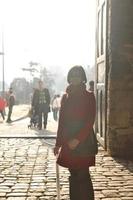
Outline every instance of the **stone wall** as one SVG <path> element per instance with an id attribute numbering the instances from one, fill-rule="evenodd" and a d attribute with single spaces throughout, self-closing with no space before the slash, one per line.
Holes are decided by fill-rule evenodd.
<path id="1" fill-rule="evenodd" d="M 108 145 L 107 143 L 108 150 L 112 156 L 117 156 L 127 158 L 133 158 L 133 0 L 109 0 L 109 13 L 108 36 L 108 56 L 109 64 L 108 69 L 109 67 L 108 74 L 108 95 L 107 104 L 108 110 L 107 109 L 108 116 L 107 123 Z"/>

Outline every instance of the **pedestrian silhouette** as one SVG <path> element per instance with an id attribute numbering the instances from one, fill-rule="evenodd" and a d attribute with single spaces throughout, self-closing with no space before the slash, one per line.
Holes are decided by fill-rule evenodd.
<path id="1" fill-rule="evenodd" d="M 69 179 L 70 191 L 70 200 L 94 200 L 94 192 L 90 174 L 89 171 L 89 167 L 95 165 L 95 156 L 97 153 L 97 148 L 96 139 L 94 136 L 93 126 L 95 118 L 95 113 L 96 107 L 94 94 L 86 90 L 86 83 L 87 81 L 85 72 L 82 66 L 75 66 L 68 71 L 67 80 L 69 84 L 66 90 L 66 92 L 63 96 L 61 102 L 61 106 L 60 110 L 58 127 L 57 134 L 56 145 L 55 143 L 54 153 L 57 157 L 57 163 L 62 166 L 68 168 L 70 175 Z M 95 140 L 95 145 L 92 144 Z"/>
<path id="2" fill-rule="evenodd" d="M 89 82 L 89 91 L 94 92 L 94 81 L 92 80 L 90 81 Z"/>
<path id="3" fill-rule="evenodd" d="M 56 122 L 58 119 L 58 113 L 60 109 L 60 95 L 58 94 L 56 95 L 54 95 L 54 97 L 52 101 L 52 107 L 53 117 Z"/>
<path id="4" fill-rule="evenodd" d="M 6 100 L 2 97 L 0 95 L 0 112 L 3 119 L 4 121 L 5 119 L 4 112 L 6 105 Z"/>
<path id="5" fill-rule="evenodd" d="M 7 101 L 8 108 L 8 112 L 7 123 L 11 123 L 12 122 L 11 117 L 13 109 L 13 107 L 15 103 L 15 95 L 13 93 L 13 89 L 11 88 L 9 88 L 9 91 L 8 96 L 9 94 L 8 99 L 8 103 Z"/>
<path id="6" fill-rule="evenodd" d="M 43 81 L 39 80 L 38 84 L 39 88 L 37 89 L 35 89 L 32 100 L 32 104 L 33 110 L 35 110 L 36 113 L 34 114 L 38 115 L 39 118 L 38 123 L 38 127 L 40 131 L 42 128 L 42 116 L 43 114 L 43 119 L 44 129 L 46 129 L 47 125 L 48 114 L 50 111 L 50 96 L 49 91 L 48 89 L 44 87 L 44 85 Z"/>

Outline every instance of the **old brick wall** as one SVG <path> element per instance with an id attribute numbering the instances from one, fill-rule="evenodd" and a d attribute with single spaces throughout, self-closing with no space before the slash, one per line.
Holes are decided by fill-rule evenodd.
<path id="1" fill-rule="evenodd" d="M 108 36 L 108 56 L 109 64 L 108 69 L 109 67 L 108 76 L 108 93 L 107 106 L 108 110 L 107 111 L 108 115 L 107 120 L 107 125 L 108 143 L 107 147 L 110 154 L 114 156 L 118 156 L 126 158 L 133 158 L 133 0 L 109 0 L 109 13 Z"/>

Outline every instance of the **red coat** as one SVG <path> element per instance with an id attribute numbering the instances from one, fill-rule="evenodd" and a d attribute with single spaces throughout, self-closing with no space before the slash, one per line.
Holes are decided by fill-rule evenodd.
<path id="1" fill-rule="evenodd" d="M 3 111 L 5 109 L 6 105 L 6 101 L 2 98 L 0 98 L 0 111 Z"/>
<path id="2" fill-rule="evenodd" d="M 93 93 L 86 90 L 86 86 L 83 84 L 77 87 L 71 85 L 67 87 L 66 93 L 63 97 L 61 102 L 61 106 L 59 120 L 58 129 L 57 133 L 56 146 L 60 146 L 61 148 L 61 152 L 57 160 L 57 163 L 62 166 L 73 169 L 77 169 L 86 168 L 90 166 L 94 166 L 95 164 L 95 156 L 89 156 L 88 154 L 84 154 L 84 152 L 78 155 L 79 154 L 73 154 L 72 150 L 69 149 L 68 145 L 68 141 L 71 139 L 75 138 L 79 140 L 81 142 L 78 144 L 85 144 L 85 142 L 93 128 L 93 123 L 94 125 L 96 107 L 95 102 L 95 98 Z M 75 136 L 71 135 L 71 132 L 69 128 L 69 124 L 76 123 L 81 123 L 79 122 L 83 122 L 79 130 L 73 135 Z"/>

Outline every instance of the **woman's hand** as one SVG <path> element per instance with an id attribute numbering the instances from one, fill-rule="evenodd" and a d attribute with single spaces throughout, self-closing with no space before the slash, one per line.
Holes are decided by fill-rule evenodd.
<path id="1" fill-rule="evenodd" d="M 53 150 L 54 152 L 55 157 L 57 155 L 58 155 L 60 148 L 59 146 L 55 146 Z"/>
<path id="2" fill-rule="evenodd" d="M 68 144 L 69 148 L 72 150 L 74 150 L 77 146 L 79 144 L 79 140 L 77 139 L 73 139 L 69 141 Z"/>

